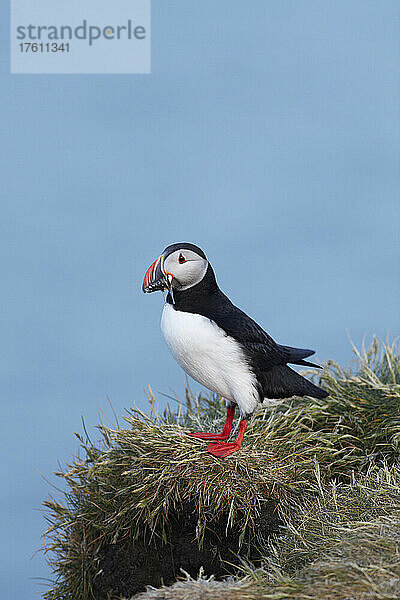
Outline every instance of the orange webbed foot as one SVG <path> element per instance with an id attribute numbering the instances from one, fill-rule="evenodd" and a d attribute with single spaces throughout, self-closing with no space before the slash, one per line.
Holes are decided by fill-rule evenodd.
<path id="1" fill-rule="evenodd" d="M 248 419 L 242 419 L 240 423 L 240 427 L 238 436 L 236 440 L 230 443 L 226 442 L 222 442 L 210 443 L 207 447 L 207 451 L 214 456 L 224 458 L 240 449 L 243 439 L 244 434 L 246 430 L 248 423 Z"/>
<path id="2" fill-rule="evenodd" d="M 231 443 L 210 443 L 207 447 L 207 451 L 214 456 L 223 458 L 233 453 L 240 449 L 240 445 L 235 442 Z"/>
<path id="3" fill-rule="evenodd" d="M 228 439 L 230 434 L 221 432 L 222 433 L 214 433 L 198 432 L 194 432 L 192 433 L 188 433 L 189 436 L 192 437 L 199 439 L 206 440 L 226 440 Z"/>
<path id="4" fill-rule="evenodd" d="M 221 433 L 217 433 L 199 432 L 188 433 L 189 436 L 199 439 L 208 440 L 228 440 L 232 427 L 235 411 L 235 406 L 228 406 L 227 411 L 227 415 L 225 423 L 223 429 Z"/>

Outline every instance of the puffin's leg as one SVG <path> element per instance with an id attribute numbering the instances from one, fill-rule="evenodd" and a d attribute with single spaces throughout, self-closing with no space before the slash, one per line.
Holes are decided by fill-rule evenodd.
<path id="1" fill-rule="evenodd" d="M 230 434 L 235 413 L 235 405 L 228 405 L 227 410 L 227 415 L 225 423 L 223 429 L 221 433 L 213 433 L 199 432 L 189 433 L 188 435 L 195 438 L 207 440 L 211 439 L 218 440 L 224 440 L 228 439 Z"/>
<path id="2" fill-rule="evenodd" d="M 225 457 L 234 452 L 238 450 L 241 446 L 243 439 L 248 423 L 248 419 L 241 419 L 239 433 L 236 439 L 233 443 L 219 443 L 221 442 L 214 443 L 210 443 L 207 447 L 207 451 L 217 457 Z"/>

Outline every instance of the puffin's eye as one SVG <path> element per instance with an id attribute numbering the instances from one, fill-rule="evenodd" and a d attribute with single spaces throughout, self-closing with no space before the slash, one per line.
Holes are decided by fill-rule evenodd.
<path id="1" fill-rule="evenodd" d="M 179 263 L 181 264 L 185 262 L 186 262 L 186 258 L 181 254 L 180 253 L 178 260 Z"/>

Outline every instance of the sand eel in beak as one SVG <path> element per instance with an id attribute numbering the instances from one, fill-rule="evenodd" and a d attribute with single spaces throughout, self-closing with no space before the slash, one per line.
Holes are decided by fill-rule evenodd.
<path id="1" fill-rule="evenodd" d="M 303 359 L 315 354 L 313 350 L 296 348 L 278 344 L 253 320 L 231 302 L 219 288 L 213 270 L 204 253 L 199 247 L 189 243 L 179 243 L 168 246 L 147 271 L 143 283 L 143 292 L 168 291 L 161 321 L 162 332 L 168 346 L 174 357 L 187 374 L 210 390 L 225 398 L 227 405 L 227 417 L 222 432 L 218 434 L 201 432 L 189 434 L 196 438 L 215 441 L 207 446 L 208 452 L 218 457 L 225 457 L 239 449 L 251 415 L 264 398 L 285 398 L 293 396 L 309 396 L 323 399 L 328 393 L 301 376 L 287 365 L 318 366 Z M 238 407 L 241 419 L 239 433 L 234 442 L 226 442 L 230 435 L 236 407 Z"/>

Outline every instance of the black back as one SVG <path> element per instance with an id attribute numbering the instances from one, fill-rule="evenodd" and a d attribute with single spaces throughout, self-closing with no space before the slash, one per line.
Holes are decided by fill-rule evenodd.
<path id="1" fill-rule="evenodd" d="M 315 352 L 311 350 L 294 348 L 277 344 L 257 323 L 232 303 L 218 287 L 212 267 L 209 265 L 205 276 L 198 284 L 186 290 L 173 292 L 174 296 L 174 309 L 180 311 L 199 314 L 210 319 L 229 335 L 239 342 L 250 367 L 257 379 L 260 400 L 265 397 L 274 398 L 284 398 L 296 395 L 301 396 L 307 395 L 319 398 L 325 398 L 329 393 L 315 385 L 288 367 L 287 363 L 317 366 L 302 360 Z M 167 302 L 173 303 L 170 292 L 167 297 Z"/>
<path id="2" fill-rule="evenodd" d="M 230 336 L 237 340 L 241 345 L 251 366 L 255 372 L 267 370 L 273 366 L 286 363 L 284 351 L 257 323 L 232 303 L 218 287 L 213 270 L 209 263 L 206 274 L 200 283 L 186 290 L 180 291 L 174 291 L 175 309 L 181 311 L 203 315 L 213 321 Z M 167 298 L 168 303 L 173 303 L 170 293 Z"/>

